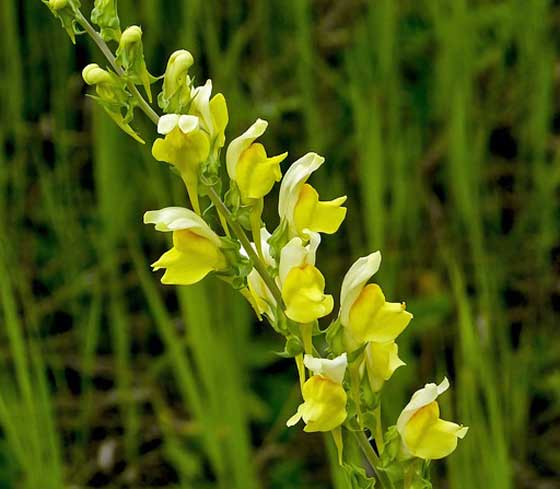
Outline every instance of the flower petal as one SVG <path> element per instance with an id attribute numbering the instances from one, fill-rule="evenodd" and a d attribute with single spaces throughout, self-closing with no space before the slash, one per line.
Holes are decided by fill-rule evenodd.
<path id="1" fill-rule="evenodd" d="M 316 256 L 316 252 L 321 240 L 319 233 L 313 233 L 309 232 L 310 242 L 306 245 L 304 245 L 302 239 L 298 237 L 293 238 L 282 248 L 279 263 L 279 279 L 281 284 L 283 284 L 288 274 L 292 268 L 301 266 L 305 264 L 315 265 Z"/>
<path id="2" fill-rule="evenodd" d="M 347 325 L 349 321 L 349 313 L 352 306 L 360 294 L 365 285 L 375 273 L 379 270 L 381 262 L 381 252 L 377 251 L 367 256 L 359 258 L 350 268 L 343 279 L 341 290 L 340 307 L 340 318 L 343 325 Z"/>
<path id="3" fill-rule="evenodd" d="M 312 371 L 314 375 L 321 375 L 330 379 L 338 384 L 342 384 L 348 363 L 347 358 L 347 354 L 344 353 L 333 359 L 316 358 L 307 354 L 304 357 L 304 363 L 307 368 Z"/>
<path id="4" fill-rule="evenodd" d="M 432 383 L 425 384 L 423 388 L 416 391 L 411 398 L 410 402 L 405 407 L 401 413 L 397 421 L 397 430 L 402 434 L 405 426 L 416 411 L 436 400 L 438 396 L 445 392 L 449 387 L 449 382 L 446 376 L 439 385 Z"/>
<path id="5" fill-rule="evenodd" d="M 244 151 L 248 149 L 254 141 L 266 131 L 269 122 L 259 118 L 240 136 L 234 139 L 228 146 L 226 154 L 226 163 L 228 174 L 232 180 L 236 180 L 237 165 Z"/>
<path id="6" fill-rule="evenodd" d="M 197 116 L 189 115 L 181 115 L 178 121 L 178 125 L 183 134 L 187 134 L 194 131 L 199 128 L 199 119 Z"/>
<path id="7" fill-rule="evenodd" d="M 190 285 L 198 282 L 204 278 L 207 274 L 213 270 L 213 267 L 201 260 L 192 259 L 192 258 L 173 247 L 162 255 L 152 266 L 155 271 L 165 267 L 166 271 L 161 279 L 162 283 L 168 285 Z"/>
<path id="8" fill-rule="evenodd" d="M 305 228 L 315 231 L 330 234 L 335 233 L 339 228 L 345 217 L 347 209 L 341 206 L 346 200 L 346 195 L 330 201 L 319 201 L 319 196 L 317 191 L 310 185 L 306 183 L 302 186 L 298 200 L 293 213 L 294 225 L 300 235 Z"/>
<path id="9" fill-rule="evenodd" d="M 158 210 L 148 211 L 144 214 L 144 224 L 154 224 L 157 231 L 167 232 L 188 229 L 195 233 L 208 239 L 219 247 L 221 243 L 219 236 L 213 231 L 203 219 L 191 210 L 181 207 L 169 207 Z"/>
<path id="10" fill-rule="evenodd" d="M 319 270 L 311 265 L 305 265 L 302 267 L 295 267 L 291 269 L 282 285 L 282 296 L 286 305 L 286 315 L 294 321 L 301 323 L 309 323 L 314 321 L 319 318 L 330 314 L 334 306 L 333 296 L 324 294 L 325 281 L 323 276 Z"/>
<path id="11" fill-rule="evenodd" d="M 295 225 L 293 217 L 294 210 L 299 198 L 302 187 L 313 172 L 319 168 L 324 162 L 325 158 L 315 153 L 311 152 L 305 155 L 292 164 L 285 174 L 280 187 L 278 210 L 281 219 L 285 219 L 289 222 L 290 230 L 294 233 L 296 233 Z"/>
<path id="12" fill-rule="evenodd" d="M 159 134 L 165 135 L 171 132 L 178 124 L 180 116 L 177 114 L 167 114 L 159 117 L 158 123 L 157 130 Z"/>

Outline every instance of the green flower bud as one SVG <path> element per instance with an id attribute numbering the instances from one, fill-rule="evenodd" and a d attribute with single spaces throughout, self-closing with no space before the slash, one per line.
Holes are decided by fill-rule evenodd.
<path id="1" fill-rule="evenodd" d="M 158 97 L 158 105 L 167 113 L 184 113 L 191 99 L 191 92 L 190 81 L 188 77 L 188 71 L 194 61 L 190 52 L 185 50 L 178 50 L 171 55 L 168 61 L 164 77 L 163 88 Z"/>
<path id="2" fill-rule="evenodd" d="M 117 0 L 95 0 L 94 9 L 92 10 L 91 17 L 92 22 L 100 27 L 100 33 L 104 40 L 108 41 L 111 40 L 119 41 L 121 35 L 120 22 L 117 10 Z"/>
<path id="3" fill-rule="evenodd" d="M 143 144 L 144 142 L 138 134 L 131 127 L 129 123 L 133 120 L 133 110 L 135 106 L 135 102 L 130 93 L 127 89 L 125 81 L 115 74 L 101 68 L 97 64 L 93 63 L 86 66 L 82 71 L 82 76 L 86 84 L 91 86 L 95 86 L 97 96 L 89 96 L 100 104 L 107 113 L 124 132 Z"/>
<path id="4" fill-rule="evenodd" d="M 118 48 L 116 52 L 116 61 L 125 71 L 127 77 L 133 84 L 142 84 L 151 103 L 152 100 L 150 84 L 157 79 L 149 74 L 144 58 L 142 39 L 142 29 L 138 26 L 130 26 L 121 35 Z"/>
<path id="5" fill-rule="evenodd" d="M 110 83 L 112 80 L 110 73 L 105 70 L 101 68 L 96 63 L 91 63 L 85 67 L 82 71 L 82 76 L 85 82 L 89 85 L 96 85 L 102 83 Z"/>
<path id="6" fill-rule="evenodd" d="M 137 43 L 141 42 L 142 38 L 142 29 L 138 26 L 129 26 L 122 34 L 120 46 L 128 47 Z"/>
<path id="7" fill-rule="evenodd" d="M 75 25 L 76 18 L 75 13 L 80 7 L 80 0 L 41 0 L 46 5 L 47 5 L 53 15 L 60 20 L 63 27 L 67 32 L 73 43 L 75 43 L 75 35 L 80 32 L 76 30 Z"/>
<path id="8" fill-rule="evenodd" d="M 57 11 L 62 9 L 66 7 L 68 4 L 68 0 L 49 0 L 49 5 L 52 9 Z"/>

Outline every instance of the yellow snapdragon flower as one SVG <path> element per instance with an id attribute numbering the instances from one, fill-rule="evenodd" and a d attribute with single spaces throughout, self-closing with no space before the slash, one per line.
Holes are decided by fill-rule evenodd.
<path id="1" fill-rule="evenodd" d="M 162 232 L 173 232 L 173 247 L 161 256 L 159 260 L 152 264 L 154 271 L 164 268 L 166 270 L 161 280 L 162 284 L 190 285 L 200 281 L 210 272 L 223 270 L 228 266 L 225 257 L 221 250 L 221 242 L 219 236 L 210 229 L 206 222 L 191 210 L 179 207 L 169 207 L 159 210 L 144 213 L 144 223 L 155 224 L 155 229 Z"/>
<path id="2" fill-rule="evenodd" d="M 347 416 L 346 406 L 347 396 L 342 384 L 347 365 L 347 359 L 345 353 L 332 360 L 315 358 L 307 354 L 304 359 L 305 366 L 315 374 L 307 380 L 303 386 L 302 393 L 304 401 L 298 408 L 296 413 L 285 423 L 289 426 L 296 425 L 302 418 L 306 425 L 303 431 L 310 432 L 328 432 L 336 429 L 344 422 Z"/>
<path id="3" fill-rule="evenodd" d="M 331 201 L 321 202 L 317 192 L 312 186 L 306 183 L 311 174 L 323 164 L 325 159 L 315 153 L 308 153 L 292 164 L 283 178 L 280 189 L 278 207 L 280 218 L 287 222 L 290 236 L 296 236 L 305 237 L 305 230 L 330 234 L 336 233 L 346 215 L 346 208 L 340 206 L 346 201 L 346 196 L 340 197 Z"/>
<path id="4" fill-rule="evenodd" d="M 281 251 L 279 266 L 279 282 L 283 299 L 286 306 L 286 315 L 294 321 L 301 323 L 309 323 L 327 315 L 332 311 L 334 304 L 333 296 L 324 294 L 325 280 L 322 274 L 315 266 L 315 255 L 320 242 L 319 234 L 307 231 L 311 241 L 305 246 L 301 238 L 295 237 L 284 246 Z"/>
<path id="5" fill-rule="evenodd" d="M 268 125 L 267 121 L 258 118 L 255 123 L 240 136 L 233 140 L 228 147 L 226 154 L 226 163 L 228 174 L 232 180 L 237 183 L 243 204 L 256 199 L 261 199 L 270 192 L 275 182 L 279 182 L 282 176 L 279 164 L 286 158 L 287 153 L 272 157 L 268 157 L 263 145 L 253 142 L 264 134 Z"/>
<path id="6" fill-rule="evenodd" d="M 406 328 L 413 316 L 407 311 L 405 303 L 394 303 L 386 302 L 385 297 L 380 287 L 376 284 L 366 284 L 371 277 L 378 271 L 381 261 L 381 253 L 378 251 L 365 257 L 359 258 L 352 266 L 344 277 L 341 289 L 340 321 L 345 330 L 345 338 L 350 347 L 355 348 L 366 342 L 386 343 L 392 341 Z"/>
<path id="7" fill-rule="evenodd" d="M 449 381 L 445 378 L 440 384 L 429 383 L 414 393 L 411 400 L 401 413 L 397 421 L 397 429 L 401 437 L 405 453 L 423 459 L 438 459 L 448 456 L 456 449 L 458 438 L 464 438 L 469 428 L 439 418 L 439 406 L 436 398 L 449 388 Z"/>
<path id="8" fill-rule="evenodd" d="M 383 343 L 371 342 L 367 344 L 365 350 L 363 367 L 367 376 L 371 388 L 373 392 L 377 392 L 381 390 L 385 381 L 389 380 L 397 368 L 406 365 L 398 356 L 398 345 L 393 341 Z"/>
<path id="9" fill-rule="evenodd" d="M 158 124 L 158 133 L 166 137 L 156 139 L 152 147 L 152 154 L 156 160 L 166 162 L 175 166 L 179 172 L 186 186 L 191 204 L 196 213 L 200 215 L 200 207 L 198 197 L 198 182 L 200 165 L 208 158 L 210 149 L 210 141 L 207 133 L 201 129 L 200 119 L 196 116 L 192 115 L 167 114 L 160 117 Z"/>
<path id="10" fill-rule="evenodd" d="M 212 88 L 212 80 L 207 80 L 205 85 L 191 88 L 191 106 L 189 110 L 189 114 L 199 117 L 201 129 L 209 136 L 210 140 L 211 149 L 215 151 L 223 147 L 225 143 L 225 132 L 229 119 L 226 101 L 223 94 L 219 93 L 211 98 Z"/>

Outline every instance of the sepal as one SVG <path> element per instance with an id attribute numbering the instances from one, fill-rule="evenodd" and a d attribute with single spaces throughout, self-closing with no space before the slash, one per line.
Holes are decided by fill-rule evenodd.
<path id="1" fill-rule="evenodd" d="M 298 355 L 300 355 L 304 352 L 304 348 L 301 339 L 294 335 L 290 335 L 287 337 L 285 346 L 284 351 L 276 353 L 279 356 L 285 358 L 294 358 Z"/>
<path id="2" fill-rule="evenodd" d="M 121 36 L 120 22 L 117 10 L 117 0 L 95 0 L 94 7 L 91 13 L 91 21 L 99 27 L 101 37 L 106 41 L 114 40 L 114 41 L 118 42 Z"/>
<path id="3" fill-rule="evenodd" d="M 342 467 L 349 486 L 352 489 L 373 489 L 375 486 L 375 479 L 368 477 L 364 469 L 353 464 L 347 463 L 343 463 Z"/>

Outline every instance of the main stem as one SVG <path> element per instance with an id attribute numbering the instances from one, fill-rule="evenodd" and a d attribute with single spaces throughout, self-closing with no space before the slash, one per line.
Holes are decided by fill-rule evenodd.
<path id="1" fill-rule="evenodd" d="M 208 193 L 210 199 L 220 214 L 224 217 L 239 240 L 243 248 L 253 263 L 253 265 L 269 289 L 278 304 L 283 310 L 285 309 L 281 293 L 273 278 L 268 272 L 265 265 L 255 251 L 241 226 L 233 217 L 231 213 L 214 188 L 210 187 Z M 76 10 L 76 17 L 78 22 L 93 40 L 118 75 L 124 78 L 125 74 L 124 70 L 116 63 L 116 59 L 111 50 L 103 39 L 79 10 Z M 127 86 L 132 94 L 136 99 L 139 107 L 150 119 L 156 125 L 158 124 L 159 116 L 142 96 L 134 84 L 127 82 Z"/>
<path id="2" fill-rule="evenodd" d="M 354 431 L 353 434 L 359 446 L 376 476 L 380 484 L 383 489 L 394 489 L 394 487 L 387 475 L 378 469 L 380 462 L 379 458 L 373 449 L 367 437 L 363 431 L 357 432 Z"/>
<path id="3" fill-rule="evenodd" d="M 281 293 L 273 278 L 268 272 L 264 263 L 259 257 L 249 241 L 244 231 L 236 220 L 234 219 L 229 210 L 213 187 L 209 187 L 208 194 L 209 198 L 217 209 L 217 211 L 223 215 L 231 228 L 238 238 L 245 251 L 253 263 L 254 266 L 262 278 L 272 294 L 277 303 L 281 306 L 283 311 L 285 309 Z"/>

